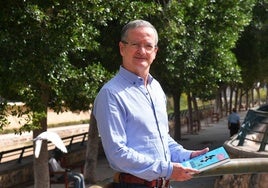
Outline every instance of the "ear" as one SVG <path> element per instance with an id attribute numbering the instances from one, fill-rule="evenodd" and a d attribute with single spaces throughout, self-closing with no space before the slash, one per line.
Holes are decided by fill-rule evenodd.
<path id="1" fill-rule="evenodd" d="M 155 48 L 153 54 L 154 52 L 154 56 L 153 61 L 155 59 L 158 51 L 158 48 L 159 47 Z"/>
<path id="2" fill-rule="evenodd" d="M 125 46 L 120 40 L 119 44 L 119 48 L 121 56 L 124 56 L 125 48 Z"/>

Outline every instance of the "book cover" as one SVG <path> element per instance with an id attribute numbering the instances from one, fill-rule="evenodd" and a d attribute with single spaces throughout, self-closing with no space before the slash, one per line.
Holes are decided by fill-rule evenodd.
<path id="1" fill-rule="evenodd" d="M 213 167 L 215 167 L 227 162 L 230 161 L 230 158 L 224 147 L 219 147 L 219 148 L 212 150 L 203 155 L 198 156 L 182 163 L 181 164 L 186 167 L 188 167 L 196 169 L 200 171 L 204 171 Z"/>

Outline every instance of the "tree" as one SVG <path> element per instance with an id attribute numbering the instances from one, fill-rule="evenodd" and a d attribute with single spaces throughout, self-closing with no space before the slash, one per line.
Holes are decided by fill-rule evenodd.
<path id="1" fill-rule="evenodd" d="M 243 83 L 241 86 L 247 96 L 249 91 L 253 88 L 259 89 L 260 88 L 255 86 L 261 84 L 259 85 L 263 86 L 267 84 L 267 75 L 268 67 L 267 60 L 268 62 L 267 53 L 268 46 L 267 44 L 268 24 L 267 8 L 268 4 L 268 0 L 258 0 L 253 10 L 253 18 L 250 24 L 245 29 L 242 35 L 239 39 L 234 50 L 233 50 L 237 57 L 238 63 L 241 68 Z M 246 107 L 250 106 L 246 102 Z"/>
<path id="2" fill-rule="evenodd" d="M 19 100 L 25 103 L 26 113 L 31 115 L 31 122 L 24 124 L 19 131 L 25 131 L 33 130 L 33 138 L 47 129 L 47 107 L 51 108 L 58 112 L 65 110 L 88 110 L 100 86 L 109 78 L 109 74 L 102 67 L 97 61 L 87 59 L 83 54 L 96 51 L 100 45 L 96 40 L 99 35 L 97 26 L 105 23 L 108 18 L 109 12 L 101 6 L 101 1 L 94 1 L 94 3 L 87 1 L 15 1 L 1 1 L 1 14 L 0 23 L 1 27 L 0 36 L 0 62 L 1 82 L 0 95 L 7 100 Z M 43 144 L 39 158 L 34 159 L 34 171 L 35 187 L 48 187 L 48 159 L 47 144 Z"/>
<path id="3" fill-rule="evenodd" d="M 201 1 L 162 1 L 163 6 L 163 10 L 159 16 L 161 19 L 157 23 L 160 36 L 160 49 L 157 64 L 154 69 L 155 74 L 158 75 L 166 91 L 172 94 L 175 101 L 180 101 L 174 97 L 179 97 L 182 92 L 191 93 L 193 90 L 195 96 L 209 96 L 217 91 L 217 87 L 222 83 L 227 83 L 227 79 L 237 77 L 239 71 L 234 56 L 230 51 L 233 47 L 243 29 L 249 22 L 251 18 L 251 10 L 255 1 L 251 0 L 245 1 Z M 176 110 L 175 117 L 175 139 L 180 139 L 180 134 L 176 133 L 180 129 L 179 116 L 179 110 Z M 178 104 L 174 103 L 174 109 L 179 108 Z"/>
<path id="4" fill-rule="evenodd" d="M 112 38 L 117 40 L 118 36 L 113 35 L 108 37 L 102 33 L 109 33 L 108 29 L 114 27 L 118 28 L 124 23 L 134 18 L 147 16 L 155 11 L 156 5 L 152 3 L 145 3 L 138 1 L 104 1 L 100 0 L 90 1 L 43 1 L 39 2 L 33 1 L 13 1 L 1 2 L 1 13 L 0 24 L 2 28 L 0 34 L 0 50 L 1 54 L 0 59 L 1 63 L 0 67 L 2 88 L 0 90 L 0 95 L 8 100 L 16 99 L 25 103 L 26 109 L 25 114 L 32 114 L 31 122 L 24 124 L 19 131 L 33 130 L 33 137 L 37 136 L 41 132 L 47 129 L 46 113 L 48 107 L 58 112 L 65 110 L 89 110 L 98 90 L 111 76 L 104 67 L 112 71 L 111 66 L 107 66 L 114 54 L 111 50 L 106 53 L 105 49 L 113 49 L 108 46 L 101 46 L 103 41 L 108 41 Z M 43 145 L 39 159 L 34 159 L 35 187 L 48 187 L 48 174 L 47 161 L 48 157 L 46 144 Z M 103 64 L 104 59 L 107 63 Z"/>

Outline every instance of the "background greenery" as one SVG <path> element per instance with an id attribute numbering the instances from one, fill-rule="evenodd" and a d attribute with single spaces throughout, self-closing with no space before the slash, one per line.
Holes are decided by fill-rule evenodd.
<path id="1" fill-rule="evenodd" d="M 152 67 L 151 72 L 161 83 L 167 95 L 172 97 L 174 106 L 176 139 L 180 138 L 180 104 L 182 93 L 186 94 L 187 107 L 191 111 L 196 111 L 197 99 L 208 100 L 214 99 L 217 111 L 223 111 L 228 112 L 232 106 L 240 106 L 243 97 L 246 98 L 246 107 L 254 103 L 253 90 L 258 91 L 267 84 L 267 72 L 268 68 L 267 57 L 268 46 L 267 37 L 268 25 L 267 0 L 224 0 L 220 1 L 204 0 L 173 1 L 165 0 L 146 1 L 120 0 L 94 0 L 90 1 L 84 0 L 77 1 L 69 0 L 2 0 L 0 4 L 1 9 L 0 16 L 0 91 L 1 101 L 0 118 L 1 122 L 0 129 L 4 126 L 8 126 L 6 119 L 7 102 L 14 100 L 24 102 L 26 110 L 13 111 L 17 116 L 27 115 L 28 119 L 22 126 L 19 131 L 28 131 L 33 130 L 33 137 L 37 136 L 41 132 L 47 130 L 47 108 L 60 112 L 67 110 L 89 110 L 98 91 L 103 84 L 115 74 L 121 61 L 118 51 L 118 43 L 122 26 L 132 19 L 145 19 L 151 22 L 157 29 L 159 33 L 159 52 L 156 60 Z M 39 159 L 35 159 L 35 175 L 36 185 L 46 181 L 47 176 L 37 175 L 41 172 L 48 175 L 47 162 L 47 149 L 44 143 Z"/>

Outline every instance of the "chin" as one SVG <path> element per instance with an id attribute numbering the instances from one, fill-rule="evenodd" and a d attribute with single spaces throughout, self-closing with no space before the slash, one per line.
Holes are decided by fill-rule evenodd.
<path id="1" fill-rule="evenodd" d="M 140 62 L 136 61 L 134 64 L 136 65 L 134 66 L 144 67 L 144 68 L 149 66 L 150 64 L 146 61 L 138 61 Z"/>

